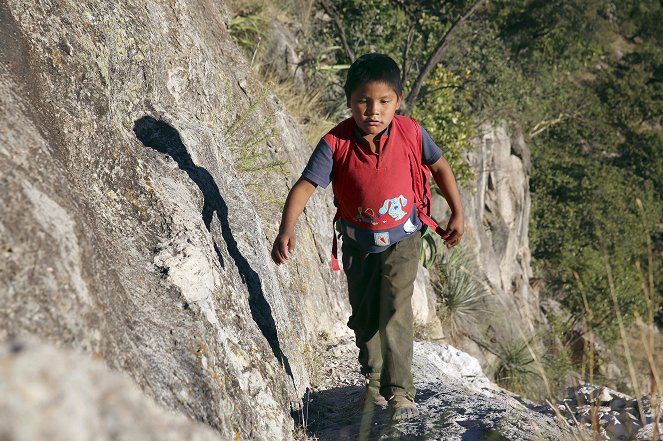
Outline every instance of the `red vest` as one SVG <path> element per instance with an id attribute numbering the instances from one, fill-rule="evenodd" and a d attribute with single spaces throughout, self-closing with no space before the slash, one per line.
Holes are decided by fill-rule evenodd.
<path id="1" fill-rule="evenodd" d="M 415 228 L 410 221 L 413 210 L 416 210 L 419 219 L 443 236 L 444 232 L 430 217 L 430 188 L 428 182 L 430 170 L 422 164 L 422 138 L 420 125 L 412 117 L 394 116 L 388 132 L 380 138 L 380 154 L 373 153 L 369 145 L 356 133 L 354 118 L 348 118 L 333 129 L 323 138 L 331 148 L 333 161 L 332 184 L 336 204 L 338 208 L 334 222 L 340 218 L 357 229 L 373 231 L 384 231 L 403 225 L 400 229 Z M 337 244 L 335 235 L 332 253 L 332 266 L 336 271 L 340 268 L 336 257 L 337 251 Z M 377 246 L 381 240 L 386 240 L 385 245 L 390 245 L 388 234 L 384 237 L 378 232 L 374 234 Z"/>

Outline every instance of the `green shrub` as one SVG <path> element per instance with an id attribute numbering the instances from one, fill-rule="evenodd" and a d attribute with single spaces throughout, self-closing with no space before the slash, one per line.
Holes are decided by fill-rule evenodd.
<path id="1" fill-rule="evenodd" d="M 536 360 L 531 351 L 532 339 L 528 341 L 521 339 L 515 339 L 497 343 L 494 347 L 494 353 L 497 357 L 497 361 L 494 370 L 494 378 L 497 384 L 507 389 L 520 394 L 525 394 L 532 388 L 532 382 L 540 380 L 541 376 L 536 366 Z"/>
<path id="2" fill-rule="evenodd" d="M 463 248 L 459 247 L 448 249 L 440 246 L 441 252 L 435 267 L 431 267 L 433 283 L 433 288 L 439 300 L 438 317 L 447 328 L 452 339 L 455 339 L 477 322 L 479 318 L 487 312 L 484 301 L 487 295 L 487 290 L 472 258 Z"/>

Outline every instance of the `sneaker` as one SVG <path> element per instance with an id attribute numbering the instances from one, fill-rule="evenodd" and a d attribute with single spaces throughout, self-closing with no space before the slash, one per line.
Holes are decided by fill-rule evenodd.
<path id="1" fill-rule="evenodd" d="M 388 406 L 392 414 L 392 420 L 399 421 L 409 419 L 417 415 L 418 411 L 417 407 L 413 400 L 406 395 L 393 395 L 388 402 Z"/>
<path id="2" fill-rule="evenodd" d="M 364 403 L 366 404 L 371 403 L 377 406 L 386 407 L 388 403 L 386 399 L 379 393 L 380 387 L 380 381 L 379 376 L 376 378 L 369 375 L 366 378 L 366 387 L 364 397 Z"/>

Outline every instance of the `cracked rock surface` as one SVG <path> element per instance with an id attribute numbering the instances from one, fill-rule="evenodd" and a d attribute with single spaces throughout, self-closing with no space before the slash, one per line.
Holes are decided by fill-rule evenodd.
<path id="1" fill-rule="evenodd" d="M 164 410 L 150 399 L 126 376 L 109 370 L 101 361 L 89 359 L 74 351 L 59 349 L 52 345 L 33 339 L 22 338 L 9 340 L 0 346 L 0 440 L 47 440 L 51 441 L 120 440 L 149 441 L 164 440 L 220 441 L 222 437 L 208 426 L 191 420 L 182 415 Z"/>
<path id="2" fill-rule="evenodd" d="M 12 335 L 34 335 L 59 346 L 81 350 L 104 361 L 110 368 L 125 373 L 160 405 L 211 425 L 225 439 L 290 439 L 293 425 L 289 407 L 300 399 L 309 382 L 303 356 L 305 341 L 321 329 L 335 336 L 347 316 L 342 277 L 329 271 L 333 207 L 322 195 L 314 197 L 299 225 L 298 253 L 287 268 L 278 268 L 269 261 L 269 250 L 280 220 L 279 206 L 312 149 L 275 97 L 253 78 L 248 65 L 228 34 L 229 15 L 222 1 L 101 1 L 9 0 L 0 2 L 0 266 L 0 342 Z"/>

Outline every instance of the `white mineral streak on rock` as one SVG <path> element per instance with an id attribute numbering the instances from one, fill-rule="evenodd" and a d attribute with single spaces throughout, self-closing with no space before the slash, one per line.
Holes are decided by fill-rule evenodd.
<path id="1" fill-rule="evenodd" d="M 87 286 L 81 274 L 81 255 L 77 237 L 75 232 L 76 224 L 65 209 L 48 196 L 40 191 L 29 182 L 23 181 L 23 191 L 32 204 L 32 210 L 34 218 L 42 227 L 45 232 L 52 237 L 59 247 L 61 258 L 57 264 L 62 264 L 63 268 L 69 276 L 70 281 L 81 302 L 86 305 L 90 305 L 91 301 Z"/>
<path id="2" fill-rule="evenodd" d="M 233 285 L 222 286 L 222 276 L 219 270 L 218 257 L 209 251 L 214 249 L 213 237 L 204 225 L 195 201 L 199 196 L 197 187 L 184 185 L 182 181 L 168 177 L 154 183 L 155 193 L 160 194 L 172 217 L 171 226 L 174 230 L 166 241 L 159 245 L 160 251 L 154 256 L 154 265 L 167 274 L 166 279 L 178 288 L 187 303 L 197 306 L 213 328 L 224 359 L 240 390 L 248 397 L 259 397 L 254 406 L 255 410 L 259 410 L 264 431 L 269 428 L 269 439 L 287 439 L 283 429 L 288 423 L 281 407 L 275 400 L 269 388 L 271 379 L 281 374 L 273 371 L 268 363 L 262 366 L 268 371 L 264 374 L 256 367 L 253 354 L 248 353 L 238 340 L 240 336 L 229 332 L 226 326 L 218 317 L 220 311 L 216 305 L 215 292 L 220 289 L 233 292 L 236 304 L 244 304 L 248 299 Z M 233 234 L 241 253 L 246 256 L 256 252 L 247 247 L 241 238 L 243 234 Z M 218 405 L 229 414 L 236 412 L 236 403 L 220 399 Z M 192 400 L 183 389 L 179 396 L 185 401 Z M 221 228 L 215 215 L 210 228 Z M 187 174 L 174 166 L 173 171 L 174 176 Z M 233 264 L 229 256 L 225 256 L 226 268 Z M 202 366 L 209 363 L 204 355 L 200 359 Z M 284 306 L 271 304 L 274 309 L 285 310 Z M 233 284 L 241 287 L 238 280 Z"/>
<path id="3" fill-rule="evenodd" d="M 208 254 L 204 252 L 205 248 L 196 240 L 195 236 L 180 231 L 175 237 L 171 238 L 168 242 L 160 244 L 161 250 L 154 258 L 155 265 L 162 268 L 167 268 L 168 278 L 172 283 L 179 287 L 185 299 L 190 303 L 206 303 L 219 283 L 219 276 L 218 272 L 209 259 Z"/>
<path id="4" fill-rule="evenodd" d="M 184 185 L 172 179 L 163 179 L 161 183 L 155 185 L 155 190 L 163 195 L 164 202 L 171 207 L 173 227 L 179 229 L 170 237 L 159 245 L 160 250 L 154 257 L 154 265 L 167 271 L 167 279 L 179 288 L 185 300 L 189 303 L 196 304 L 200 307 L 209 323 L 215 326 L 220 337 L 225 337 L 225 332 L 219 324 L 217 314 L 212 297 L 215 290 L 220 285 L 220 276 L 218 268 L 210 259 L 216 257 L 207 250 L 214 248 L 211 236 L 205 233 L 205 229 L 189 191 Z M 187 229 L 194 225 L 199 227 L 195 229 Z M 167 164 L 175 164 L 173 160 Z M 185 174 L 179 171 L 175 173 Z"/>
<path id="5" fill-rule="evenodd" d="M 462 380 L 464 385 L 474 390 L 480 390 L 483 388 L 497 388 L 488 379 L 484 374 L 477 359 L 464 352 L 457 349 L 450 345 L 444 345 L 427 342 L 415 342 L 414 347 L 413 374 L 418 381 L 431 381 L 435 379 L 439 379 L 452 378 L 458 380 Z"/>
<path id="6" fill-rule="evenodd" d="M 176 101 L 180 101 L 181 97 L 187 89 L 189 80 L 189 75 L 187 70 L 182 67 L 176 67 L 176 68 L 168 70 L 168 78 L 166 84 L 169 91 Z"/>

